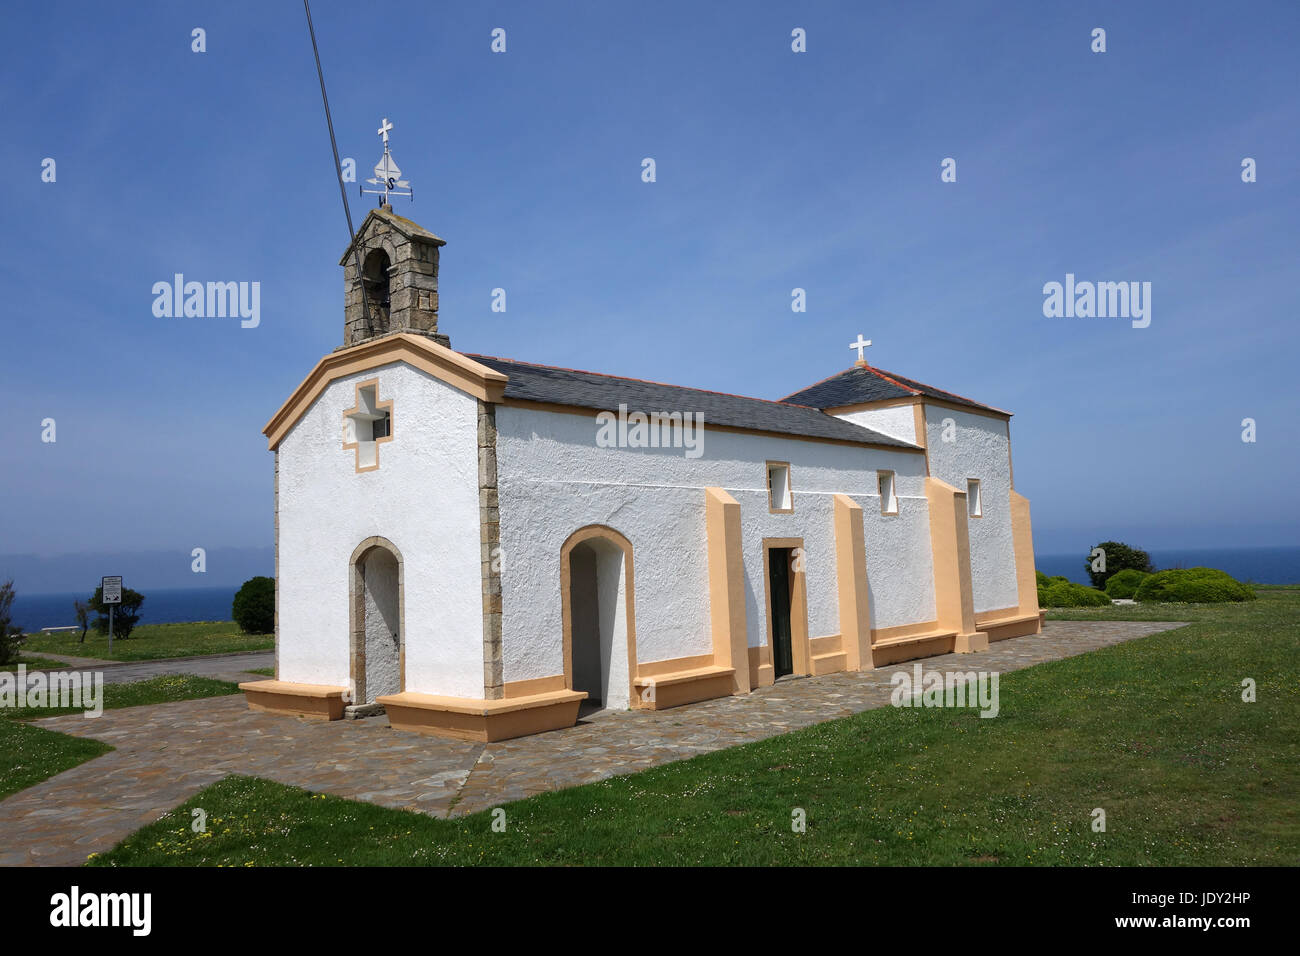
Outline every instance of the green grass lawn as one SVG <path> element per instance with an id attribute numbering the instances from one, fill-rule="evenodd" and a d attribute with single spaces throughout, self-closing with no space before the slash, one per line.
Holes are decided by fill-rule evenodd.
<path id="1" fill-rule="evenodd" d="M 266 668 L 262 668 L 252 669 L 246 672 L 266 677 L 274 677 L 275 671 L 275 667 L 268 667 Z"/>
<path id="2" fill-rule="evenodd" d="M 44 669 L 65 669 L 66 665 L 61 661 L 49 658 L 43 658 L 24 654 L 19 656 L 18 661 L 6 664 L 0 664 L 0 672 L 16 672 L 20 665 L 25 665 L 29 670 Z"/>
<path id="3" fill-rule="evenodd" d="M 269 650 L 274 648 L 274 635 L 245 635 L 234 622 L 196 622 L 136 626 L 129 639 L 114 638 L 113 653 L 109 656 L 107 636 L 98 634 L 92 629 L 81 644 L 79 632 L 31 635 L 23 646 L 24 653 L 51 653 L 105 660 L 135 661 L 247 651 Z"/>
<path id="4" fill-rule="evenodd" d="M 489 812 L 447 822 L 244 777 L 226 778 L 91 863 L 97 865 L 697 864 L 1130 865 L 1294 865 L 1300 861 L 1300 694 L 1300 592 L 1262 592 L 1259 601 L 1244 605 L 1161 608 L 1163 616 L 1139 607 L 1101 609 L 1111 619 L 1189 616 L 1191 626 L 1002 676 L 999 717 L 981 720 L 973 711 L 885 708 L 636 774 L 507 804 L 505 833 L 493 832 Z M 192 807 L 208 811 L 208 833 L 190 831 Z M 1257 703 L 1241 701 L 1244 678 L 1257 682 Z M 792 811 L 806 811 L 807 832 L 791 832 Z M 1090 829 L 1095 807 L 1107 812 L 1105 834 Z M 977 655 L 962 664 L 978 669 Z"/>
<path id="5" fill-rule="evenodd" d="M 72 736 L 0 718 L 0 799 L 27 788 L 61 772 L 114 749 L 106 743 Z"/>
<path id="6" fill-rule="evenodd" d="M 113 749 L 105 743 L 56 732 L 27 724 L 22 721 L 81 712 L 81 708 L 9 708 L 0 710 L 0 799 Z M 236 684 L 190 675 L 166 675 L 145 681 L 123 684 L 104 684 L 103 708 L 110 709 L 232 694 L 239 692 Z"/>

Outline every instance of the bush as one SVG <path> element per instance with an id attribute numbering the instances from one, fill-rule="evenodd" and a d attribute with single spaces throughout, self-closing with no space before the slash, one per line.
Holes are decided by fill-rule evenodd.
<path id="1" fill-rule="evenodd" d="M 232 606 L 232 618 L 245 633 L 260 634 L 273 633 L 275 618 L 275 583 L 273 577 L 259 576 L 250 579 L 243 584 L 235 596 Z"/>
<path id="2" fill-rule="evenodd" d="M 1047 583 L 1038 587 L 1038 602 L 1040 607 L 1089 607 L 1110 605 L 1110 599 L 1104 592 L 1070 581 L 1062 576 L 1047 578 Z"/>
<path id="3" fill-rule="evenodd" d="M 22 629 L 12 624 L 11 619 L 12 604 L 15 596 L 12 579 L 0 584 L 0 664 L 9 664 L 17 660 L 21 646 L 25 640 Z"/>
<path id="4" fill-rule="evenodd" d="M 140 619 L 140 609 L 145 597 L 136 591 L 123 587 L 121 594 L 121 603 L 115 606 L 113 614 L 113 628 L 114 638 L 127 639 Z M 102 602 L 102 586 L 96 588 L 89 602 L 90 609 L 98 615 L 94 623 L 97 633 L 107 634 L 109 621 L 109 606 Z"/>
<path id="5" fill-rule="evenodd" d="M 1098 548 L 1103 549 L 1105 556 L 1105 571 L 1092 571 L 1093 558 L 1086 559 L 1085 566 L 1093 586 L 1099 589 L 1104 587 L 1109 577 L 1121 571 L 1130 569 L 1148 573 L 1155 572 L 1147 552 L 1129 546 L 1120 542 L 1106 541 L 1099 544 L 1089 551 L 1089 555 Z"/>
<path id="6" fill-rule="evenodd" d="M 1220 570 L 1202 567 L 1187 569 L 1174 569 L 1157 572 L 1144 579 L 1136 591 L 1135 598 L 1140 601 L 1149 602 L 1213 603 L 1249 601 L 1257 599 L 1254 590 Z"/>
<path id="7" fill-rule="evenodd" d="M 1036 570 L 1036 580 L 1038 586 L 1042 586 L 1048 583 L 1049 579 L 1043 572 Z"/>
<path id="8" fill-rule="evenodd" d="M 1150 574 L 1134 569 L 1124 569 L 1109 577 L 1104 588 L 1107 595 L 1113 599 L 1131 599 L 1140 585 Z"/>

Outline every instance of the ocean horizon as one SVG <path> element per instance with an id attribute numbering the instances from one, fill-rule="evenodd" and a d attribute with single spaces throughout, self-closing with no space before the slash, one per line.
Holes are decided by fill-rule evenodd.
<path id="1" fill-rule="evenodd" d="M 1300 547 L 1279 546 L 1262 548 L 1207 548 L 1153 549 L 1148 552 L 1157 570 L 1203 566 L 1219 569 L 1244 582 L 1275 585 L 1300 583 Z M 1091 584 L 1086 568 L 1087 553 L 1067 554 L 1035 554 L 1036 569 L 1049 576 L 1063 576 L 1078 583 Z"/>
<path id="2" fill-rule="evenodd" d="M 232 585 L 227 587 L 168 589 L 138 589 L 146 596 L 141 609 L 140 624 L 180 623 L 202 621 L 231 621 L 231 605 L 239 586 Z M 13 624 L 30 633 L 46 627 L 76 626 L 74 602 L 87 600 L 93 592 L 92 588 L 83 591 L 42 594 L 16 594 L 11 615 Z"/>
<path id="3" fill-rule="evenodd" d="M 1267 548 L 1192 548 L 1149 551 L 1153 564 L 1159 569 L 1205 566 L 1221 569 L 1239 580 L 1259 584 L 1300 584 L 1300 547 L 1271 547 Z M 152 624 L 231 620 L 231 607 L 238 585 L 212 587 L 146 589 L 140 624 Z M 83 591 L 16 595 L 12 613 L 13 624 L 30 633 L 44 628 L 76 625 L 74 601 L 87 599 L 93 589 Z M 1090 583 L 1085 568 L 1086 554 L 1036 554 L 1036 568 L 1048 576 L 1062 575 L 1083 585 Z"/>

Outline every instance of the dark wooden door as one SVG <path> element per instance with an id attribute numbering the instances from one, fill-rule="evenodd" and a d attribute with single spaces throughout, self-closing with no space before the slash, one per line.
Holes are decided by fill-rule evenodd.
<path id="1" fill-rule="evenodd" d="M 791 626 L 791 585 L 790 578 L 791 550 L 786 548 L 772 548 L 769 552 L 769 589 L 772 618 L 772 659 L 776 678 L 793 673 L 793 664 Z"/>

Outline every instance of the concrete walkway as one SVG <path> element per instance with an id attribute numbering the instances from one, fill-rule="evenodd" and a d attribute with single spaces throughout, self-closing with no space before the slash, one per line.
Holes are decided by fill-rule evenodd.
<path id="1" fill-rule="evenodd" d="M 634 711 L 604 712 L 569 729 L 486 745 L 393 732 L 384 718 L 326 723 L 249 711 L 239 696 L 104 711 L 100 718 L 56 717 L 36 722 L 49 729 L 106 741 L 118 749 L 0 801 L 0 865 L 77 865 L 93 852 L 102 852 L 228 773 L 246 774 L 348 798 L 445 817 L 483 810 L 533 794 L 586 783 L 773 736 L 888 704 L 893 672 L 912 669 L 911 662 L 870 671 L 782 681 L 743 697 L 729 697 L 658 712 Z M 1048 622 L 1042 635 L 1010 639 L 976 655 L 945 655 L 924 660 L 926 669 L 1011 671 L 1182 626 L 1156 622 Z"/>
<path id="2" fill-rule="evenodd" d="M 103 672 L 105 684 L 128 683 L 165 675 L 189 674 L 237 682 L 258 679 L 258 675 L 251 675 L 248 671 L 274 667 L 274 650 L 251 652 L 242 652 L 194 657 L 124 662 L 106 661 L 43 653 L 38 656 L 63 662 L 69 669 Z M 28 667 L 28 673 L 34 673 L 38 670 L 52 670 Z"/>

